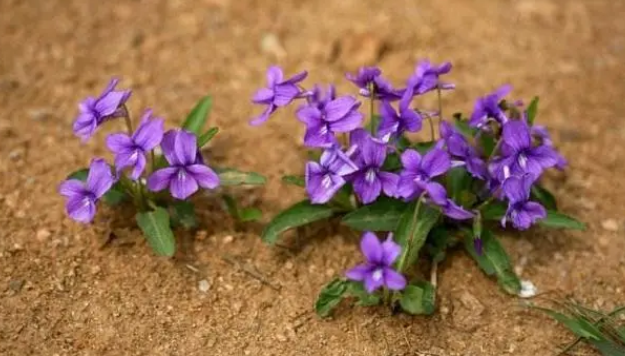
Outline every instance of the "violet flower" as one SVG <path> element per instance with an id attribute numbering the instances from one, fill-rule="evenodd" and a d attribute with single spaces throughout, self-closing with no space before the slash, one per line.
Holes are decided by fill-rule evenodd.
<path id="1" fill-rule="evenodd" d="M 315 85 L 313 89 L 310 93 L 306 98 L 308 105 L 316 107 L 320 110 L 324 108 L 327 103 L 335 99 L 336 99 L 336 90 L 334 85 L 329 85 L 327 90 L 324 92 L 322 88 L 318 85 Z"/>
<path id="2" fill-rule="evenodd" d="M 503 125 L 502 141 L 500 151 L 501 155 L 492 162 L 489 169 L 493 175 L 499 182 L 503 182 L 509 175 L 515 175 L 519 176 L 529 173 L 536 179 L 540 176 L 545 169 L 555 166 L 559 161 L 559 156 L 551 146 L 545 145 L 533 146 L 529 127 L 527 123 L 521 120 L 512 120 Z"/>
<path id="3" fill-rule="evenodd" d="M 380 109 L 381 120 L 378 129 L 378 136 L 387 142 L 393 137 L 399 137 L 405 132 L 417 132 L 421 130 L 423 118 L 418 112 L 410 108 L 410 104 L 412 100 L 412 95 L 408 95 L 404 94 L 399 104 L 399 109 L 397 113 L 389 101 L 383 100 Z"/>
<path id="4" fill-rule="evenodd" d="M 63 196 L 67 198 L 66 207 L 66 211 L 70 218 L 78 222 L 84 223 L 88 223 L 92 221 L 96 212 L 96 205 L 99 199 L 111 188 L 115 181 L 111 168 L 103 159 L 96 158 L 91 161 L 87 178 L 85 182 L 77 179 L 69 179 L 63 182 L 59 188 L 59 193 Z"/>
<path id="5" fill-rule="evenodd" d="M 119 80 L 114 77 L 101 94 L 96 98 L 90 96 L 79 103 L 79 115 L 73 123 L 73 130 L 75 135 L 86 141 L 92 136 L 100 125 L 107 120 L 128 115 L 123 107 L 125 103 L 129 98 L 131 94 L 130 90 L 115 91 L 115 88 Z"/>
<path id="6" fill-rule="evenodd" d="M 174 198 L 183 200 L 187 198 L 197 191 L 200 187 L 208 189 L 214 189 L 219 185 L 220 181 L 219 177 L 212 169 L 205 165 L 198 162 L 197 158 L 198 152 L 196 138 L 194 134 L 185 130 L 176 129 L 168 131 L 164 136 L 161 143 L 161 147 L 164 155 L 170 166 L 156 171 L 150 175 L 147 181 L 147 185 L 150 190 L 156 192 L 168 188 Z"/>
<path id="7" fill-rule="evenodd" d="M 382 78 L 380 69 L 376 67 L 361 67 L 357 74 L 346 73 L 346 78 L 360 88 L 359 93 L 362 96 L 367 97 L 371 97 L 371 89 L 373 89 L 375 99 L 385 100 L 390 101 L 399 99 L 401 96 L 401 91 L 393 88 L 389 82 Z"/>
<path id="8" fill-rule="evenodd" d="M 392 240 L 392 233 L 389 233 L 387 238 L 384 242 L 380 242 L 375 234 L 371 232 L 365 232 L 360 243 L 361 250 L 366 260 L 365 264 L 360 264 L 346 272 L 346 277 L 351 280 L 360 282 L 364 282 L 364 286 L 368 293 L 372 293 L 381 287 L 384 287 L 389 290 L 400 291 L 406 287 L 407 281 L 404 276 L 393 269 L 393 264 L 401 254 L 401 247 Z"/>
<path id="9" fill-rule="evenodd" d="M 539 139 L 542 144 L 547 146 L 554 147 L 553 142 L 549 133 L 546 127 L 541 125 L 532 125 L 531 128 L 531 135 Z M 558 170 L 563 170 L 568 164 L 567 160 L 559 152 L 555 151 L 557 158 L 557 162 L 555 166 Z"/>
<path id="10" fill-rule="evenodd" d="M 267 72 L 267 87 L 259 89 L 254 95 L 252 99 L 253 103 L 267 106 L 264 112 L 251 120 L 250 125 L 257 126 L 268 120 L 269 116 L 279 107 L 283 107 L 291 103 L 296 98 L 303 94 L 296 84 L 304 80 L 307 75 L 306 71 L 301 72 L 288 79 L 284 80 L 283 76 L 283 72 L 281 68 L 277 66 L 271 66 Z"/>
<path id="11" fill-rule="evenodd" d="M 382 166 L 386 158 L 387 152 L 387 145 L 384 143 L 373 138 L 363 129 L 355 130 L 352 136 L 352 143 L 357 142 L 357 151 L 354 160 L 359 170 L 350 176 L 355 193 L 364 205 L 373 202 L 380 196 L 381 192 L 390 197 L 394 197 L 396 193 L 399 178 L 396 174 L 382 171 Z M 353 139 L 357 136 L 363 136 L 359 139 Z"/>
<path id="12" fill-rule="evenodd" d="M 120 133 L 112 134 L 107 137 L 106 143 L 108 147 L 115 155 L 115 164 L 118 175 L 124 168 L 132 168 L 132 172 L 130 176 L 132 180 L 137 180 L 145 170 L 146 162 L 146 154 L 157 146 L 161 141 L 163 137 L 163 119 L 152 119 L 152 110 L 146 110 L 136 131 L 130 136 L 124 133 Z"/>
<path id="13" fill-rule="evenodd" d="M 439 129 L 441 137 L 445 142 L 449 153 L 455 158 L 460 159 L 465 165 L 467 170 L 473 177 L 484 180 L 488 177 L 488 171 L 485 163 L 479 155 L 477 151 L 468 141 L 465 136 L 464 136 L 455 129 L 446 121 L 442 121 Z"/>
<path id="14" fill-rule="evenodd" d="M 417 65 L 413 74 L 409 77 L 406 90 L 412 93 L 412 95 L 420 95 L 436 89 L 440 87 L 440 89 L 445 90 L 454 89 L 456 85 L 449 83 L 443 83 L 439 81 L 439 77 L 450 72 L 452 67 L 451 62 L 445 62 L 440 65 L 434 65 L 428 60 L 422 60 Z"/>
<path id="15" fill-rule="evenodd" d="M 349 132 L 357 128 L 361 125 L 364 116 L 358 110 L 361 103 L 351 96 L 342 96 L 318 105 L 306 105 L 299 108 L 297 112 L 298 119 L 307 126 L 304 142 L 308 147 L 330 147 L 336 143 L 335 132 Z"/>
<path id="16" fill-rule="evenodd" d="M 427 152 L 423 157 L 416 150 L 408 149 L 401 155 L 401 159 L 404 169 L 400 174 L 397 193 L 400 196 L 406 199 L 413 199 L 425 193 L 438 205 L 446 205 L 446 189 L 440 184 L 432 180 L 437 177 L 447 172 L 451 166 L 451 162 L 449 154 L 441 148 L 436 147 Z"/>
<path id="17" fill-rule="evenodd" d="M 501 222 L 504 228 L 508 219 L 510 219 L 514 227 L 520 230 L 526 230 L 535 222 L 546 217 L 546 209 L 540 204 L 529 200 L 530 196 L 531 186 L 536 179 L 529 174 L 521 176 L 512 176 L 506 179 L 502 186 L 503 193 L 508 200 L 508 207 L 506 213 Z"/>
<path id="18" fill-rule="evenodd" d="M 315 204 L 322 204 L 327 203 L 346 182 L 345 176 L 357 171 L 357 167 L 353 161 L 337 147 L 333 147 L 323 152 L 320 158 L 320 162 L 307 162 L 305 170 L 305 174 L 306 190 L 312 203 Z"/>
<path id="19" fill-rule="evenodd" d="M 474 105 L 474 109 L 470 119 L 469 124 L 474 127 L 481 128 L 487 124 L 490 120 L 494 120 L 503 126 L 509 119 L 499 105 L 500 101 L 513 89 L 510 85 L 504 85 L 496 90 L 492 93 L 477 99 Z"/>

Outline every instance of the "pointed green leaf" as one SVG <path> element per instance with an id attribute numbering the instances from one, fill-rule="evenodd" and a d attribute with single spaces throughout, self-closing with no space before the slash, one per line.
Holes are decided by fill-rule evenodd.
<path id="1" fill-rule="evenodd" d="M 536 95 L 530 103 L 526 111 L 527 119 L 528 122 L 530 126 L 534 123 L 538 108 L 539 99 L 538 95 L 537 97 Z"/>
<path id="2" fill-rule="evenodd" d="M 365 290 L 364 286 L 362 282 L 357 282 L 351 281 L 348 285 L 348 289 L 347 293 L 351 296 L 355 297 L 358 301 L 356 303 L 357 306 L 370 306 L 379 305 L 382 299 L 376 294 L 371 294 Z"/>
<path id="3" fill-rule="evenodd" d="M 541 226 L 551 228 L 560 228 L 578 230 L 585 230 L 586 228 L 585 224 L 573 218 L 561 213 L 553 211 L 548 210 L 546 218 L 538 221 Z"/>
<path id="4" fill-rule="evenodd" d="M 550 191 L 543 187 L 537 184 L 534 184 L 531 189 L 531 195 L 530 199 L 538 202 L 542 204 L 546 209 L 550 210 L 557 211 L 557 205 L 556 200 L 554 196 Z"/>
<path id="5" fill-rule="evenodd" d="M 290 229 L 309 224 L 316 221 L 328 218 L 334 215 L 334 210 L 330 207 L 326 205 L 320 205 L 312 204 L 309 200 L 305 200 L 291 206 L 274 217 L 266 226 L 261 236 L 262 240 L 267 243 L 272 244 L 276 242 L 280 234 Z"/>
<path id="6" fill-rule="evenodd" d="M 352 212 L 345 215 L 342 220 L 342 223 L 352 228 L 362 231 L 393 231 L 397 226 L 404 210 L 406 209 L 407 203 L 394 199 L 381 197 L 373 203 L 362 207 Z"/>
<path id="7" fill-rule="evenodd" d="M 520 279 L 515 274 L 508 255 L 495 236 L 488 230 L 482 230 L 482 255 L 477 255 L 474 246 L 474 237 L 470 230 L 465 233 L 464 243 L 465 249 L 478 264 L 481 269 L 488 275 L 495 275 L 503 289 L 510 294 L 517 295 L 521 289 Z"/>
<path id="8" fill-rule="evenodd" d="M 122 184 L 118 180 L 101 199 L 106 204 L 110 206 L 115 206 L 127 200 L 129 196 L 126 192 Z M 84 168 L 71 173 L 66 179 L 76 179 L 85 182 L 87 178 L 89 172 L 89 168 Z"/>
<path id="9" fill-rule="evenodd" d="M 172 257 L 175 252 L 175 239 L 172 231 L 170 227 L 170 218 L 166 209 L 158 207 L 156 210 L 148 212 L 141 212 L 136 215 L 136 219 L 139 226 L 143 232 L 149 244 L 157 255 Z"/>
<path id="10" fill-rule="evenodd" d="M 198 138 L 198 140 L 197 144 L 200 148 L 206 145 L 215 135 L 219 132 L 219 128 L 217 127 L 212 127 Z"/>
<path id="11" fill-rule="evenodd" d="M 389 153 L 386 158 L 383 164 L 382 169 L 382 170 L 387 171 L 396 171 L 401 169 L 402 168 L 402 164 L 400 158 L 400 156 L 396 153 Z"/>
<path id="12" fill-rule="evenodd" d="M 429 233 L 437 222 L 441 214 L 439 210 L 430 207 L 422 203 L 419 208 L 418 215 L 414 216 L 416 201 L 406 207 L 394 232 L 394 239 L 402 248 L 402 254 L 398 261 L 405 261 L 403 266 L 410 266 L 416 262 L 419 252 L 424 244 Z"/>
<path id="13" fill-rule="evenodd" d="M 315 303 L 315 310 L 317 314 L 321 317 L 325 317 L 329 316 L 331 312 L 341 301 L 348 287 L 348 282 L 342 279 L 336 278 L 329 283 L 323 287 Z"/>
<path id="14" fill-rule="evenodd" d="M 447 191 L 450 196 L 454 201 L 459 202 L 463 192 L 467 191 L 471 187 L 472 179 L 470 175 L 464 167 L 454 167 L 448 171 L 447 176 Z"/>
<path id="15" fill-rule="evenodd" d="M 454 125 L 457 130 L 464 136 L 468 138 L 470 138 L 474 137 L 477 131 L 477 130 L 469 125 L 469 121 L 467 120 L 462 120 L 461 115 L 456 117 L 454 121 Z"/>
<path id="16" fill-rule="evenodd" d="M 436 141 L 427 141 L 425 142 L 418 142 L 412 145 L 411 148 L 416 150 L 417 151 L 422 155 L 426 153 L 430 150 L 436 145 Z"/>
<path id="17" fill-rule="evenodd" d="M 250 185 L 262 185 L 266 183 L 266 178 L 258 173 L 252 172 L 244 172 L 229 168 L 217 169 L 220 180 L 220 185 L 223 186 Z"/>
<path id="18" fill-rule="evenodd" d="M 298 186 L 301 187 L 305 187 L 305 180 L 303 176 L 291 175 L 286 175 L 282 177 L 282 181 L 285 183 Z"/>
<path id="19" fill-rule="evenodd" d="M 400 305 L 405 312 L 415 315 L 431 315 L 435 309 L 435 291 L 433 286 L 429 283 L 421 280 L 419 283 L 408 285 L 401 293 Z"/>
<path id="20" fill-rule="evenodd" d="M 194 133 L 194 134 L 199 135 L 206 123 L 212 104 L 212 100 L 210 96 L 206 96 L 200 99 L 196 105 L 188 115 L 185 121 L 182 126 L 182 128 Z"/>
<path id="21" fill-rule="evenodd" d="M 262 212 L 260 209 L 252 207 L 248 207 L 240 210 L 239 215 L 239 220 L 242 222 L 259 221 L 262 217 Z"/>
<path id="22" fill-rule="evenodd" d="M 180 225 L 188 229 L 194 228 L 198 225 L 196 216 L 194 206 L 191 202 L 187 201 L 175 201 L 171 206 L 171 217 L 175 227 L 175 225 Z"/>
<path id="23" fill-rule="evenodd" d="M 239 212 L 238 205 L 235 199 L 231 196 L 227 194 L 223 194 L 222 197 L 223 200 L 225 205 L 225 209 L 234 219 L 238 221 L 239 219 Z"/>
<path id="24" fill-rule="evenodd" d="M 505 204 L 502 202 L 495 201 L 488 204 L 481 209 L 480 208 L 481 215 L 484 220 L 493 221 L 497 221 L 502 219 L 505 214 L 507 209 Z"/>

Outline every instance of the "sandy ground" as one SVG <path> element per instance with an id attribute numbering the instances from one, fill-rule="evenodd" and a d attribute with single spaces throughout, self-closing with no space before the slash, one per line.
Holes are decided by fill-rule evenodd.
<path id="1" fill-rule="evenodd" d="M 99 92 L 112 74 L 123 77 L 122 86 L 135 89 L 130 105 L 136 113 L 149 105 L 173 127 L 197 99 L 208 92 L 214 96 L 213 122 L 223 128 L 210 153 L 211 162 L 262 172 L 271 179 L 266 188 L 238 192 L 247 203 L 265 207 L 267 217 L 301 197 L 301 191 L 280 185 L 279 176 L 301 171 L 305 157 L 301 142 L 302 126 L 286 111 L 258 130 L 246 124 L 257 111 L 248 101 L 252 92 L 263 83 L 266 66 L 279 62 L 289 73 L 308 68 L 311 83 L 341 80 L 343 73 L 366 63 L 378 63 L 390 79 L 403 83 L 418 59 L 451 60 L 455 66 L 450 78 L 459 88 L 443 99 L 450 111 L 471 109 L 473 99 L 506 82 L 515 85 L 514 96 L 527 99 L 541 95 L 540 121 L 553 131 L 556 143 L 571 162 L 567 173 L 550 175 L 546 183 L 557 193 L 563 210 L 589 223 L 584 233 L 536 229 L 522 236 L 501 236 L 521 274 L 552 296 L 573 297 L 590 305 L 606 308 L 625 302 L 623 282 L 625 273 L 623 154 L 625 98 L 625 2 L 564 0 L 332 1 L 256 1 L 240 0 L 156 1 L 0 0 L 0 301 L 0 355 L 553 355 L 572 336 L 550 319 L 521 307 L 519 301 L 504 294 L 461 252 L 455 253 L 441 266 L 438 311 L 433 317 L 390 316 L 386 310 L 341 307 L 332 319 L 322 321 L 312 314 L 312 304 L 321 285 L 360 259 L 354 233 L 323 228 L 295 249 L 272 249 L 259 242 L 260 225 L 239 229 L 215 203 L 202 199 L 202 229 L 196 234 L 178 232 L 183 253 L 174 261 L 154 257 L 127 213 L 101 208 L 94 226 L 82 226 L 66 219 L 56 187 L 68 172 L 87 164 L 93 154 L 109 157 L 103 145 L 104 133 L 85 146 L 72 136 L 71 126 L 80 98 Z M 277 287 L 266 286 L 240 269 L 255 268 Z M 197 289 L 201 279 L 211 284 L 207 293 Z M 105 247 L 101 245 L 111 233 L 118 237 Z M 340 90 L 353 90 L 346 81 L 341 81 Z M 578 354 L 594 354 L 583 347 Z"/>

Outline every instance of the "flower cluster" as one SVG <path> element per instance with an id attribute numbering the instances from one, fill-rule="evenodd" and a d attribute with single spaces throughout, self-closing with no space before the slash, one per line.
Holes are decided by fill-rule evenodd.
<path id="1" fill-rule="evenodd" d="M 275 66 L 268 70 L 268 86 L 257 91 L 252 102 L 265 106 L 265 111 L 250 123 L 256 126 L 268 120 L 277 110 L 298 102 L 295 115 L 305 125 L 304 146 L 319 151 L 319 159 L 306 162 L 305 174 L 299 182 L 304 185 L 310 205 L 327 206 L 331 215 L 342 214 L 345 224 L 369 231 L 373 221 L 380 221 L 379 231 L 401 230 L 401 222 L 389 224 L 391 212 L 386 213 L 385 219 L 370 216 L 362 223 L 353 218 L 375 211 L 414 209 L 414 219 L 397 217 L 397 221 L 413 221 L 409 229 L 403 229 L 399 245 L 388 239 L 381 244 L 371 232 L 364 234 L 361 246 L 368 262 L 348 272 L 346 278 L 363 283 L 369 293 L 383 285 L 389 290 L 402 290 L 406 284 L 402 275 L 416 257 L 411 249 L 419 249 L 424 244 L 412 238 L 423 225 L 421 214 L 426 210 L 438 212 L 425 234 L 431 243 L 429 231 L 436 226 L 445 227 L 449 231 L 463 231 L 468 221 L 477 254 L 482 254 L 482 220 L 498 219 L 504 227 L 508 224 L 519 230 L 525 230 L 538 221 L 547 217 L 544 198 L 535 194 L 541 174 L 550 167 L 564 168 L 567 162 L 555 149 L 546 127 L 533 124 L 536 113 L 537 97 L 527 108 L 519 101 L 510 102 L 505 99 L 512 87 L 506 85 L 475 101 L 473 112 L 467 118 L 458 113 L 448 118 L 443 115 L 441 96 L 444 91 L 455 89 L 455 85 L 441 79 L 453 69 L 449 61 L 438 65 L 426 60 L 420 62 L 402 86 L 396 87 L 383 78 L 381 70 L 375 67 L 364 67 L 354 74 L 347 74 L 346 78 L 357 87 L 357 95 L 339 94 L 331 84 L 326 91 L 318 84 L 309 89 L 301 86 L 308 72 L 302 72 L 285 81 L 282 69 Z M 438 96 L 438 108 L 423 108 L 418 105 L 419 98 L 433 92 Z M 430 139 L 415 143 L 411 137 L 429 126 Z M 279 215 L 282 219 L 289 214 L 288 210 Z"/>

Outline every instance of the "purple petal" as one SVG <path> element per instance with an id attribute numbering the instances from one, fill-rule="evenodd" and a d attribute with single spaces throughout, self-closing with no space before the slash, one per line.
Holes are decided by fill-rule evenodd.
<path id="1" fill-rule="evenodd" d="M 147 185 L 148 189 L 152 191 L 157 192 L 169 187 L 171 181 L 178 172 L 178 168 L 172 167 L 168 167 L 166 168 L 160 169 L 156 171 L 150 175 L 147 181 Z"/>
<path id="2" fill-rule="evenodd" d="M 68 198 L 71 198 L 75 196 L 80 196 L 84 195 L 85 189 L 85 185 L 82 181 L 75 179 L 69 179 L 60 184 L 58 191 L 61 195 Z"/>
<path id="3" fill-rule="evenodd" d="M 273 100 L 274 96 L 274 92 L 272 89 L 268 88 L 261 88 L 254 94 L 251 101 L 257 104 L 268 104 Z"/>
<path id="4" fill-rule="evenodd" d="M 89 113 L 83 113 L 78 116 L 73 125 L 73 130 L 76 136 L 81 137 L 85 141 L 92 136 L 95 131 L 97 127 L 97 119 L 93 114 Z"/>
<path id="5" fill-rule="evenodd" d="M 127 135 L 123 133 L 118 133 L 114 134 L 109 134 L 106 139 L 106 144 L 110 151 L 117 154 L 122 153 L 128 153 L 133 151 L 134 144 L 131 138 Z"/>
<path id="6" fill-rule="evenodd" d="M 530 192 L 527 188 L 526 181 L 521 177 L 515 176 L 511 176 L 504 181 L 502 186 L 502 190 L 504 194 L 507 198 L 512 204 L 525 201 L 529 198 Z"/>
<path id="7" fill-rule="evenodd" d="M 192 133 L 185 130 L 177 130 L 174 141 L 174 153 L 176 157 L 178 162 L 182 165 L 189 165 L 195 163 L 197 152 L 197 141 L 196 136 Z"/>
<path id="8" fill-rule="evenodd" d="M 399 181 L 399 177 L 397 174 L 386 172 L 379 172 L 377 177 L 381 180 L 383 190 L 385 195 L 391 197 L 396 197 L 397 193 Z"/>
<path id="9" fill-rule="evenodd" d="M 406 287 L 407 281 L 405 277 L 391 268 L 384 268 L 383 277 L 386 288 L 390 290 L 398 291 L 402 290 Z"/>
<path id="10" fill-rule="evenodd" d="M 119 81 L 119 79 L 114 77 L 112 78 L 111 78 L 109 82 L 105 88 L 102 92 L 99 97 L 102 97 L 108 94 L 114 90 Z"/>
<path id="11" fill-rule="evenodd" d="M 416 196 L 421 194 L 422 190 L 416 186 L 414 181 L 417 176 L 413 173 L 403 171 L 400 175 L 398 186 L 396 194 L 398 196 L 406 199 L 410 199 Z"/>
<path id="12" fill-rule="evenodd" d="M 508 84 L 504 85 L 494 91 L 493 94 L 497 99 L 497 101 L 500 101 L 512 91 L 512 86 Z"/>
<path id="13" fill-rule="evenodd" d="M 370 265 L 364 264 L 360 264 L 346 271 L 346 277 L 351 280 L 356 281 L 364 281 L 367 276 L 368 275 L 372 272 L 372 268 Z"/>
<path id="14" fill-rule="evenodd" d="M 447 205 L 447 196 L 445 188 L 441 184 L 434 182 L 430 182 L 426 184 L 425 188 L 430 198 L 436 205 L 443 206 Z"/>
<path id="15" fill-rule="evenodd" d="M 281 107 L 285 106 L 291 103 L 298 95 L 300 91 L 295 85 L 289 84 L 280 84 L 274 87 L 274 97 L 273 102 L 276 106 Z"/>
<path id="16" fill-rule="evenodd" d="M 365 289 L 368 293 L 372 293 L 377 289 L 383 286 L 384 284 L 384 277 L 383 270 L 373 270 L 371 274 L 366 275 L 365 281 L 364 283 Z"/>
<path id="17" fill-rule="evenodd" d="M 401 156 L 401 161 L 405 169 L 416 172 L 420 169 L 421 165 L 422 158 L 420 154 L 415 150 L 411 149 L 407 149 Z"/>
<path id="18" fill-rule="evenodd" d="M 544 145 L 533 148 L 529 153 L 528 151 L 528 159 L 533 160 L 543 169 L 552 167 L 556 165 L 560 162 L 560 157 L 553 147 Z"/>
<path id="19" fill-rule="evenodd" d="M 512 121 L 508 121 L 503 127 L 503 132 L 502 137 L 506 144 L 510 146 L 513 150 L 518 151 L 527 148 L 531 147 L 531 137 L 529 128 L 526 123 L 520 120 L 514 120 Z"/>
<path id="20" fill-rule="evenodd" d="M 127 93 L 119 91 L 113 91 L 99 98 L 96 103 L 94 108 L 96 112 L 98 112 L 101 117 L 112 115 L 123 103 L 124 98 L 126 97 Z"/>
<path id="21" fill-rule="evenodd" d="M 96 211 L 95 202 L 88 197 L 84 196 L 76 196 L 69 199 L 66 204 L 66 211 L 70 218 L 78 222 L 84 223 L 88 223 L 92 221 L 95 215 Z"/>
<path id="22" fill-rule="evenodd" d="M 363 204 L 368 204 L 376 200 L 379 196 L 381 192 L 382 188 L 382 184 L 376 173 L 371 171 L 366 171 L 357 175 L 353 182 L 354 191 L 359 198 Z"/>
<path id="23" fill-rule="evenodd" d="M 336 138 L 325 124 L 317 126 L 312 126 L 308 127 L 305 134 L 304 141 L 305 145 L 309 147 L 330 147 L 336 142 Z"/>
<path id="24" fill-rule="evenodd" d="M 99 198 L 103 195 L 110 189 L 114 182 L 114 178 L 111 171 L 111 167 L 102 159 L 93 159 L 91 162 L 87 179 L 86 184 L 86 188 L 94 195 L 96 199 Z"/>
<path id="25" fill-rule="evenodd" d="M 460 206 L 456 204 L 452 199 L 448 199 L 444 208 L 443 211 L 444 214 L 449 217 L 456 220 L 464 220 L 473 218 L 474 214 L 466 210 Z"/>
<path id="26" fill-rule="evenodd" d="M 300 121 L 304 123 L 307 127 L 313 126 L 317 126 L 321 124 L 321 119 L 322 113 L 318 108 L 313 106 L 308 105 L 301 107 L 297 110 L 296 115 Z"/>
<path id="27" fill-rule="evenodd" d="M 360 245 L 361 250 L 367 261 L 372 264 L 380 264 L 382 261 L 382 245 L 376 235 L 372 232 L 364 232 L 361 240 Z"/>
<path id="28" fill-rule="evenodd" d="M 294 75 L 288 79 L 284 81 L 284 83 L 295 84 L 296 84 L 304 80 L 307 76 L 307 71 L 303 71 Z"/>
<path id="29" fill-rule="evenodd" d="M 422 127 L 422 123 L 423 119 L 420 114 L 415 111 L 410 109 L 406 109 L 401 111 L 401 118 L 403 125 L 407 131 L 412 132 L 416 132 L 420 131 Z"/>
<path id="30" fill-rule="evenodd" d="M 273 66 L 269 67 L 266 74 L 267 78 L 268 87 L 272 88 L 283 81 L 283 72 L 281 68 L 277 66 Z"/>
<path id="31" fill-rule="evenodd" d="M 205 165 L 199 164 L 195 164 L 186 167 L 186 169 L 193 177 L 197 182 L 200 187 L 207 189 L 213 189 L 220 185 L 220 179 L 218 175 L 209 167 Z"/>
<path id="32" fill-rule="evenodd" d="M 451 165 L 451 161 L 448 153 L 441 149 L 436 148 L 429 151 L 424 157 L 421 165 L 423 171 L 427 173 L 430 178 L 438 176 L 445 173 L 450 169 Z"/>
<path id="33" fill-rule="evenodd" d="M 345 176 L 355 172 L 359 169 L 354 162 L 344 153 L 339 149 L 330 149 L 324 151 L 321 156 L 320 159 L 321 166 L 325 167 L 331 172 L 340 176 Z"/>
<path id="34" fill-rule="evenodd" d="M 331 101 L 325 105 L 324 110 L 326 116 L 324 120 L 331 122 L 336 121 L 342 118 L 359 105 L 358 101 L 352 96 L 343 96 Z"/>
<path id="35" fill-rule="evenodd" d="M 140 147 L 145 152 L 149 151 L 158 145 L 163 138 L 164 130 L 164 123 L 162 119 L 149 120 L 151 117 L 151 111 L 146 111 L 140 125 L 139 126 L 133 135 L 134 143 Z"/>
<path id="36" fill-rule="evenodd" d="M 381 244 L 382 250 L 382 263 L 386 266 L 391 266 L 401 254 L 401 246 L 392 240 L 392 234 L 389 234 L 388 238 Z"/>
<path id="37" fill-rule="evenodd" d="M 172 197 L 182 200 L 186 199 L 194 193 L 199 189 L 197 182 L 192 175 L 183 168 L 179 168 L 177 172 L 172 178 L 170 182 L 170 190 Z"/>
<path id="38" fill-rule="evenodd" d="M 345 116 L 339 120 L 330 123 L 329 127 L 332 131 L 337 132 L 349 132 L 354 130 L 360 127 L 362 123 L 363 119 L 363 114 L 358 111 L 352 111 Z"/>
<path id="39" fill-rule="evenodd" d="M 277 107 L 272 102 L 263 112 L 263 113 L 254 118 L 250 121 L 250 125 L 254 126 L 258 126 L 267 121 L 272 113 L 276 111 Z"/>
<path id="40" fill-rule="evenodd" d="M 377 167 L 381 167 L 386 157 L 386 153 L 387 147 L 385 144 L 375 141 L 371 138 L 362 141 L 361 146 L 360 154 L 364 161 L 367 166 Z"/>
<path id="41" fill-rule="evenodd" d="M 144 154 L 140 153 L 137 152 L 137 156 L 133 171 L 131 173 L 130 178 L 135 181 L 138 180 L 141 175 L 144 171 L 146 166 L 146 159 Z"/>
<path id="42" fill-rule="evenodd" d="M 174 129 L 167 131 L 164 135 L 160 145 L 162 150 L 163 154 L 170 165 L 179 165 L 182 163 L 178 159 L 175 153 L 175 142 L 178 130 Z"/>
<path id="43" fill-rule="evenodd" d="M 143 154 L 136 149 L 134 149 L 127 152 L 118 153 L 115 157 L 115 167 L 118 173 L 124 169 L 128 167 L 133 167 L 137 163 L 139 155 Z"/>

